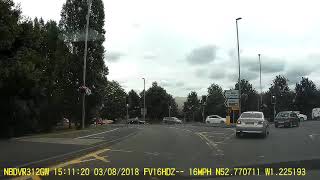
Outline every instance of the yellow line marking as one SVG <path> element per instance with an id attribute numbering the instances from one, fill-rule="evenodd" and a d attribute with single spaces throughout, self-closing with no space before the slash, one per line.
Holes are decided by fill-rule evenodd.
<path id="1" fill-rule="evenodd" d="M 62 163 L 49 167 L 51 173 L 55 168 L 61 168 L 72 165 L 90 161 L 93 160 L 100 160 L 107 163 L 109 162 L 111 162 L 106 159 L 107 156 L 100 156 L 98 155 L 104 152 L 111 150 L 107 148 L 106 149 L 102 149 L 88 154 L 82 156 L 78 158 L 73 159 L 69 161 Z M 41 177 L 39 176 L 20 176 L 22 177 L 12 178 L 15 180 L 29 180 L 30 178 L 33 180 L 41 180 Z M 87 159 L 85 158 L 90 158 L 88 157 L 94 157 L 94 159 Z"/>
<path id="2" fill-rule="evenodd" d="M 31 180 L 29 179 L 36 180 L 41 180 L 41 177 L 39 176 L 20 176 L 22 177 L 11 178 L 14 180 Z"/>
<path id="3" fill-rule="evenodd" d="M 107 163 L 111 161 L 108 161 L 105 157 L 107 156 L 102 157 L 97 155 L 98 154 L 94 154 L 93 157 L 95 157 L 97 159 Z"/>
<path id="4" fill-rule="evenodd" d="M 68 161 L 64 163 L 63 163 L 50 167 L 50 169 L 59 168 L 75 164 L 80 164 L 78 163 L 86 162 L 86 160 L 85 159 L 89 157 L 93 157 L 97 159 L 98 160 L 100 160 L 106 162 L 111 162 L 107 160 L 106 159 L 99 156 L 98 154 L 100 154 L 104 152 L 111 150 L 109 149 L 106 148 L 106 149 L 99 150 L 85 155 L 81 157 Z"/>

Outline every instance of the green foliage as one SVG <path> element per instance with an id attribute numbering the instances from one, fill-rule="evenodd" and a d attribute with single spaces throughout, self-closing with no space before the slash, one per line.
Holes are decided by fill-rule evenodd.
<path id="1" fill-rule="evenodd" d="M 90 88 L 92 92 L 92 95 L 86 97 L 86 104 L 87 110 L 86 123 L 89 123 L 91 118 L 97 116 L 103 102 L 104 96 L 104 90 L 107 79 L 106 80 L 106 75 L 108 75 L 108 69 L 104 63 L 104 50 L 103 43 L 105 39 L 104 20 L 105 19 L 103 2 L 100 0 L 94 0 L 92 3 L 89 21 L 88 46 L 88 50 L 86 66 L 86 86 Z M 61 19 L 59 25 L 62 33 L 61 37 L 67 45 L 72 54 L 72 67 L 70 67 L 70 74 L 72 78 L 72 82 L 76 82 L 76 84 L 72 84 L 72 89 L 78 89 L 82 84 L 84 47 L 86 20 L 88 9 L 87 1 L 70 0 L 66 0 L 66 2 L 63 6 L 61 13 Z M 74 100 L 81 94 L 77 93 L 73 93 L 75 94 L 70 96 L 77 96 L 72 98 Z M 79 117 L 75 118 L 79 120 Z"/>
<path id="2" fill-rule="evenodd" d="M 183 111 L 185 113 L 186 121 L 201 121 L 200 111 L 201 109 L 200 100 L 199 100 L 196 92 L 193 91 L 188 94 L 188 96 L 186 102 L 184 102 Z"/>
<path id="3" fill-rule="evenodd" d="M 294 100 L 294 105 L 295 109 L 301 111 L 301 113 L 302 113 L 308 116 L 308 118 L 311 118 L 311 112 L 312 108 L 314 108 L 319 107 L 320 103 L 319 102 L 318 93 L 315 85 L 312 81 L 307 78 L 302 77 L 302 79 L 298 84 L 297 82 L 295 88 L 296 96 Z"/>
<path id="4" fill-rule="evenodd" d="M 252 86 L 248 80 L 242 79 L 241 82 L 241 110 L 242 112 L 249 111 L 258 111 L 259 99 L 260 98 L 256 91 Z M 237 82 L 235 85 L 235 89 L 238 90 L 239 88 L 239 86 Z"/>
<path id="5" fill-rule="evenodd" d="M 131 90 L 128 94 L 128 102 L 127 102 L 129 105 L 129 117 L 133 118 L 135 117 L 139 117 L 141 116 L 141 112 L 140 107 L 141 109 L 140 102 L 141 101 L 139 95 L 133 90 Z"/>
<path id="6" fill-rule="evenodd" d="M 224 103 L 225 99 L 223 95 L 223 91 L 221 87 L 219 85 L 212 83 L 208 88 L 207 100 L 205 108 L 205 117 L 209 115 L 218 115 L 224 117 L 226 114 L 226 108 Z"/>
<path id="7" fill-rule="evenodd" d="M 126 99 L 127 95 L 123 88 L 122 88 L 118 82 L 114 81 L 108 81 L 104 89 L 103 106 L 101 110 L 101 117 L 106 119 L 115 120 L 120 117 L 124 118 L 126 115 Z"/>
<path id="8" fill-rule="evenodd" d="M 166 92 L 166 90 L 158 85 L 157 82 L 153 82 L 151 87 L 146 91 L 146 103 L 147 113 L 146 117 L 151 121 L 154 122 L 158 122 L 162 120 L 164 116 L 165 117 L 169 116 L 169 106 L 171 106 L 171 116 L 176 116 L 178 112 L 177 111 L 177 105 L 175 101 L 171 95 Z M 143 98 L 141 98 L 141 107 L 143 107 Z M 143 97 L 143 91 L 139 96 Z"/>

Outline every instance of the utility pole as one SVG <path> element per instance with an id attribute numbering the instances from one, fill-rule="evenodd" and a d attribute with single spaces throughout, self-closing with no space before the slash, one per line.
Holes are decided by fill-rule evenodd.
<path id="1" fill-rule="evenodd" d="M 86 18 L 86 26 L 85 43 L 84 56 L 83 73 L 83 88 L 87 87 L 86 86 L 86 65 L 87 51 L 87 47 L 88 33 L 89 21 L 91 8 L 92 0 L 88 0 L 88 10 Z M 85 101 L 86 91 L 84 91 L 82 97 L 82 129 L 86 128 L 85 127 Z"/>
<path id="2" fill-rule="evenodd" d="M 145 78 L 142 78 L 144 82 L 144 104 L 143 115 L 143 119 L 145 122 L 145 117 L 146 113 L 145 110 L 146 112 L 145 98 Z"/>
<path id="3" fill-rule="evenodd" d="M 240 17 L 236 19 L 236 24 L 237 40 L 237 45 L 238 61 L 238 79 L 239 95 L 239 117 L 241 113 L 241 84 L 240 80 L 241 82 L 240 66 L 240 55 L 239 40 L 238 25 L 238 20 L 239 20 L 243 19 Z"/>

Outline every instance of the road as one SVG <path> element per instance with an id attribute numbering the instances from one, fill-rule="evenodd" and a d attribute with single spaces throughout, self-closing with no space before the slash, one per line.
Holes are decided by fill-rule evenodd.
<path id="1" fill-rule="evenodd" d="M 64 168 L 90 168 L 93 175 L 93 168 L 139 168 L 139 175 L 145 173 L 144 168 L 174 168 L 178 171 L 173 179 L 213 179 L 218 176 L 190 176 L 190 168 L 213 168 L 222 167 L 226 168 L 241 167 L 264 168 L 268 167 L 279 168 L 288 167 L 295 168 L 299 167 L 306 168 L 306 176 L 276 176 L 268 177 L 261 175 L 258 179 L 292 179 L 296 178 L 303 179 L 320 179 L 320 121 L 302 122 L 300 127 L 292 128 L 275 128 L 271 124 L 270 135 L 266 138 L 255 136 L 246 136 L 242 138 L 235 138 L 234 128 L 228 128 L 188 125 L 144 125 L 106 126 L 78 132 L 27 137 L 8 141 L 0 141 L 1 147 L 7 147 L 1 150 L 0 158 L 2 159 L 1 168 L 8 167 L 37 167 Z M 71 179 L 88 178 L 88 176 L 77 176 L 77 171 L 74 176 L 57 176 L 41 177 L 41 179 Z M 121 177 L 121 179 L 168 179 L 168 177 L 147 175 L 138 177 Z M 257 179 L 258 176 L 231 176 L 218 178 L 233 179 Z M 40 177 L 31 177 L 35 180 Z M 113 180 L 116 177 L 108 177 Z M 24 148 L 19 149 L 23 144 Z"/>

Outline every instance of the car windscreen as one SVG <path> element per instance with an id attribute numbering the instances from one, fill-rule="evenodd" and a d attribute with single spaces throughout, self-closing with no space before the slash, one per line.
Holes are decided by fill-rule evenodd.
<path id="1" fill-rule="evenodd" d="M 282 112 L 278 113 L 278 114 L 279 115 L 275 116 L 279 118 L 280 117 L 284 118 L 289 117 L 289 113 L 287 112 Z"/>
<path id="2" fill-rule="evenodd" d="M 262 114 L 260 113 L 243 113 L 241 116 L 241 118 L 262 118 Z"/>

